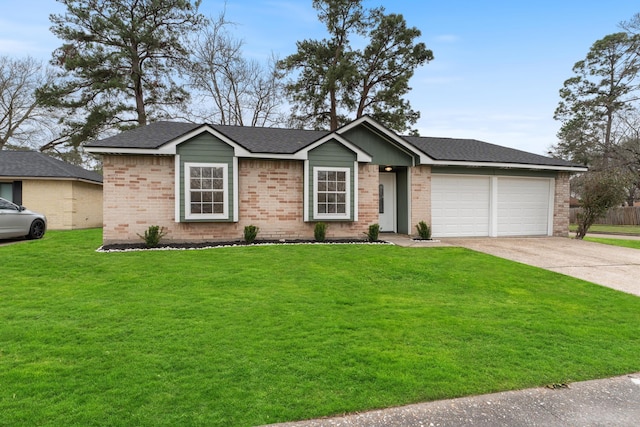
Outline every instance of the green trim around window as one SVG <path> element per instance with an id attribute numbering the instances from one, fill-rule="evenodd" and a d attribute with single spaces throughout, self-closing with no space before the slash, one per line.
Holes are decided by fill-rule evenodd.
<path id="1" fill-rule="evenodd" d="M 237 203 L 237 160 L 234 156 L 234 148 L 212 135 L 207 133 L 197 136 L 179 145 L 176 150 L 177 154 L 177 172 L 178 176 L 176 198 L 176 214 L 180 222 L 229 222 L 236 221 Z M 222 213 L 201 214 L 188 214 L 187 204 L 190 200 L 187 191 L 188 186 L 185 182 L 185 176 L 189 165 L 197 165 L 212 167 L 223 167 L 225 192 L 224 201 L 224 209 Z"/>
<path id="2" fill-rule="evenodd" d="M 356 188 L 357 190 L 357 158 L 355 153 L 336 141 L 330 141 L 310 151 L 305 169 L 305 213 L 304 217 L 305 221 L 354 221 L 357 217 L 356 209 L 357 199 Z M 345 214 L 341 216 L 318 212 L 317 201 L 318 196 L 316 190 L 317 172 L 322 170 L 333 171 L 343 171 L 347 173 L 348 179 L 348 187 L 346 195 L 347 203 Z"/>

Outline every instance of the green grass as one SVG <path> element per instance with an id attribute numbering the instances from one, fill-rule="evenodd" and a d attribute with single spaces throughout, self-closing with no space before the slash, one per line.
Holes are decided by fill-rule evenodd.
<path id="1" fill-rule="evenodd" d="M 1 425 L 80 426 L 104 425 L 117 426 L 245 426 L 311 418 L 416 402 L 609 376 L 640 371 L 640 298 L 546 271 L 459 248 L 407 248 L 377 245 L 329 245 L 241 247 L 195 251 L 157 251 L 107 254 L 94 252 L 100 241 L 100 230 L 47 233 L 45 239 L 0 247 L 2 279 L 0 286 L 0 419 Z"/>
<path id="2" fill-rule="evenodd" d="M 598 238 L 590 237 L 587 235 L 584 240 L 605 244 L 616 246 L 627 247 L 629 248 L 640 249 L 640 240 L 628 240 L 617 238 Z"/>
<path id="3" fill-rule="evenodd" d="M 636 235 L 640 235 L 640 226 L 626 225 L 609 225 L 595 224 L 589 228 L 589 233 L 610 233 L 621 234 Z M 577 224 L 570 224 L 570 231 L 573 232 L 577 231 Z"/>

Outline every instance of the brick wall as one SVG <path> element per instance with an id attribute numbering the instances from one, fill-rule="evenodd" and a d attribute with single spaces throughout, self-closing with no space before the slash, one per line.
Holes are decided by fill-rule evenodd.
<path id="1" fill-rule="evenodd" d="M 421 221 L 425 222 L 431 227 L 431 167 L 427 165 L 420 165 L 410 169 L 411 177 L 410 181 L 411 185 L 410 191 L 411 195 L 411 222 L 409 225 L 409 230 L 410 234 L 416 234 L 416 225 Z"/>
<path id="2" fill-rule="evenodd" d="M 304 169 L 302 161 L 239 159 L 239 223 L 221 223 L 203 222 L 175 223 L 174 158 L 169 156 L 121 156 L 105 155 L 103 160 L 104 182 L 104 223 L 103 240 L 105 244 L 131 242 L 141 242 L 137 234 L 142 234 L 151 225 L 161 225 L 168 231 L 163 241 L 218 241 L 242 239 L 244 226 L 255 225 L 260 228 L 258 239 L 312 239 L 314 224 L 303 222 Z M 378 181 L 378 170 L 376 165 L 359 165 L 359 222 L 328 222 L 327 238 L 363 237 L 369 225 L 378 221 L 377 191 Z"/>
<path id="3" fill-rule="evenodd" d="M 104 243 L 141 242 L 137 234 L 142 234 L 151 225 L 160 225 L 167 229 L 166 241 L 218 241 L 242 239 L 244 226 L 255 225 L 260 228 L 259 239 L 313 239 L 314 222 L 303 222 L 303 178 L 304 170 L 303 161 L 243 159 L 239 160 L 239 223 L 175 223 L 174 160 L 172 156 L 120 156 L 104 155 Z M 358 198 L 358 222 L 328 222 L 327 238 L 362 238 L 371 224 L 378 222 L 378 165 L 359 164 Z M 422 165 L 410 169 L 411 179 L 411 219 L 410 230 L 414 234 L 415 226 L 421 220 L 431 224 L 431 166 Z M 555 181 L 553 224 L 553 236 L 566 236 L 569 223 L 569 173 L 559 172 Z"/>
<path id="4" fill-rule="evenodd" d="M 105 243 L 126 242 L 140 242 L 137 232 L 141 234 L 151 225 L 172 226 L 174 221 L 174 157 L 150 156 L 125 156 L 103 155 L 103 239 Z"/>
<path id="5" fill-rule="evenodd" d="M 72 212 L 73 208 L 72 199 L 72 181 L 32 179 L 25 179 L 23 182 L 23 197 L 22 204 L 30 210 L 44 214 L 47 218 L 47 225 L 48 229 L 66 230 L 72 229 Z"/>
<path id="6" fill-rule="evenodd" d="M 567 237 L 569 226 L 570 204 L 570 185 L 569 183 L 570 173 L 566 172 L 558 172 L 555 182 L 554 207 L 553 218 L 553 235 L 560 237 Z"/>
<path id="7" fill-rule="evenodd" d="M 103 207 L 102 186 L 94 184 L 78 181 L 74 181 L 72 188 L 72 228 L 76 229 L 102 227 L 103 221 Z"/>
<path id="8" fill-rule="evenodd" d="M 94 184 L 74 180 L 38 179 L 23 179 L 23 197 L 22 204 L 31 210 L 44 214 L 47 218 L 47 228 L 54 230 L 67 230 L 102 226 L 102 185 Z"/>

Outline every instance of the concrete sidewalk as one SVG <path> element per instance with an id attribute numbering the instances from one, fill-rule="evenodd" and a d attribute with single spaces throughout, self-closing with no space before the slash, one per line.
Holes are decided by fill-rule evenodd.
<path id="1" fill-rule="evenodd" d="M 569 426 L 638 426 L 640 422 L 640 373 L 607 379 L 587 381 L 569 384 L 567 388 L 538 388 L 423 403 L 332 418 L 277 424 L 278 427 L 399 427 L 422 426 L 462 426 L 487 427 L 506 426 L 513 427 L 536 426 L 554 427 Z"/>

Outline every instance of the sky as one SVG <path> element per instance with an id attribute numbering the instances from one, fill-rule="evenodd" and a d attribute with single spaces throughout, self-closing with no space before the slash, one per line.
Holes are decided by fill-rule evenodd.
<path id="1" fill-rule="evenodd" d="M 364 0 L 365 7 L 384 6 L 387 12 L 403 14 L 408 24 L 422 30 L 421 40 L 434 54 L 434 60 L 417 70 L 410 84 L 412 89 L 407 97 L 421 116 L 416 126 L 422 136 L 470 138 L 545 155 L 556 142 L 560 124 L 552 118 L 563 82 L 572 76 L 572 65 L 585 57 L 593 43 L 607 35 L 620 31 L 619 24 L 640 12 L 640 1 L 612 0 L 606 2 L 589 0 Z M 265 61 L 274 53 L 279 59 L 295 52 L 297 40 L 326 38 L 325 26 L 319 22 L 311 0 L 203 0 L 200 11 L 207 16 L 216 17 L 226 8 L 226 18 L 235 23 L 235 35 L 244 41 L 245 56 Z M 49 14 L 64 12 L 64 7 L 54 0 L 0 0 L 0 55 L 15 57 L 31 56 L 46 61 L 61 43 L 50 31 Z"/>

